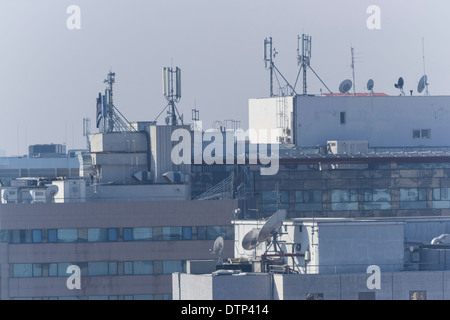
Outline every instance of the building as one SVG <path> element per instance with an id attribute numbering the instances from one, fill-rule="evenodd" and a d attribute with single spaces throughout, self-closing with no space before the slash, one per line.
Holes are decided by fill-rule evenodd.
<path id="1" fill-rule="evenodd" d="M 424 299 L 438 300 L 450 298 L 450 283 L 449 244 L 447 235 L 450 230 L 450 217 L 437 218 L 425 218 L 331 219 L 296 219 L 284 221 L 276 237 L 272 237 L 267 241 L 258 241 L 251 247 L 244 248 L 246 235 L 256 228 L 261 234 L 269 220 L 234 220 L 236 238 L 234 259 L 212 272 L 202 274 L 192 273 L 173 273 L 173 298 L 180 300 L 199 299 L 216 300 L 313 300 L 317 299 L 342 300 L 391 300 Z M 244 265 L 252 265 L 252 271 L 242 271 Z"/>
<path id="2" fill-rule="evenodd" d="M 2 280 L 0 286 L 0 296 L 2 300 L 17 299 L 171 299 L 171 276 L 173 272 L 186 270 L 186 260 L 218 259 L 210 252 L 216 238 L 222 236 L 224 240 L 223 258 L 229 258 L 233 256 L 234 231 L 231 222 L 234 210 L 238 207 L 237 201 L 207 201 L 101 202 L 14 204 L 0 205 L 1 238 L 0 247 L 0 275 Z M 66 272 L 69 265 L 77 265 L 81 270 L 81 289 L 70 290 L 66 284 L 71 273 Z"/>

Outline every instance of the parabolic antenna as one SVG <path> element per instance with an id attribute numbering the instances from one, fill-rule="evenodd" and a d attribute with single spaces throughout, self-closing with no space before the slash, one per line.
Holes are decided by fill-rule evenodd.
<path id="1" fill-rule="evenodd" d="M 59 189 L 58 186 L 54 185 L 52 185 L 48 187 L 45 192 L 45 195 L 48 199 L 49 197 L 53 197 L 58 193 Z"/>
<path id="2" fill-rule="evenodd" d="M 7 190 L 3 190 L 3 194 L 2 197 L 4 201 L 8 201 L 8 191 Z"/>
<path id="3" fill-rule="evenodd" d="M 367 89 L 370 91 L 372 91 L 374 87 L 374 82 L 371 78 L 367 83 Z"/>
<path id="4" fill-rule="evenodd" d="M 222 254 L 224 246 L 224 241 L 223 237 L 219 236 L 215 241 L 213 247 L 212 252 L 220 256 Z"/>
<path id="5" fill-rule="evenodd" d="M 349 92 L 352 87 L 352 81 L 350 80 L 345 80 L 340 84 L 339 89 L 340 93 L 345 94 Z"/>
<path id="6" fill-rule="evenodd" d="M 255 248 L 258 244 L 258 237 L 261 229 L 255 229 L 257 228 L 253 229 L 245 235 L 242 241 L 242 247 L 246 250 L 251 250 Z"/>
<path id="7" fill-rule="evenodd" d="M 404 80 L 401 76 L 398 80 L 397 84 L 394 84 L 395 87 L 399 89 L 403 89 L 404 84 Z"/>
<path id="8" fill-rule="evenodd" d="M 422 93 L 425 88 L 427 84 L 427 76 L 425 75 L 423 76 L 422 77 L 419 82 L 417 91 L 420 93 Z"/>
<path id="9" fill-rule="evenodd" d="M 262 242 L 266 241 L 278 233 L 278 232 L 281 228 L 283 223 L 286 218 L 287 214 L 287 210 L 281 209 L 283 210 L 279 210 L 270 217 L 266 222 L 260 231 L 258 237 L 258 242 Z"/>

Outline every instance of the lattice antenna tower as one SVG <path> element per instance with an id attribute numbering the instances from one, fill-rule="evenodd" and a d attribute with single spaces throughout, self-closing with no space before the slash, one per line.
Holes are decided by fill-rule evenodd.
<path id="1" fill-rule="evenodd" d="M 312 53 L 312 37 L 303 33 L 302 36 L 297 35 L 297 45 L 298 43 L 297 52 L 297 62 L 300 67 L 298 73 L 294 86 L 294 90 L 299 78 L 301 71 L 303 71 L 303 95 L 307 95 L 307 69 L 310 69 L 314 74 L 331 94 L 333 94 L 326 85 L 314 70 L 311 66 L 310 62 L 312 56 L 311 51 Z"/>
<path id="2" fill-rule="evenodd" d="M 113 99 L 113 87 L 115 83 L 115 78 L 116 74 L 114 72 L 110 71 L 107 76 L 107 77 L 103 82 L 107 84 L 104 96 L 100 92 L 97 101 L 97 127 L 102 133 L 119 132 L 125 132 L 136 131 L 129 122 L 117 108 L 115 107 Z"/>
<path id="3" fill-rule="evenodd" d="M 273 88 L 274 79 L 276 79 L 280 89 L 283 87 L 278 79 L 277 74 L 281 76 L 281 78 L 285 81 L 287 86 L 292 90 L 292 94 L 296 94 L 295 90 L 286 79 L 283 75 L 274 64 L 274 59 L 278 53 L 273 46 L 272 36 L 264 40 L 264 58 L 265 68 L 269 70 L 270 77 L 269 90 L 270 97 L 275 96 Z"/>

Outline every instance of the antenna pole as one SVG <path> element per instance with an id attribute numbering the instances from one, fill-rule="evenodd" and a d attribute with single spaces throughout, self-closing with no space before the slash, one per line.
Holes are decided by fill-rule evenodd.
<path id="1" fill-rule="evenodd" d="M 422 37 L 422 41 L 423 57 L 423 64 L 424 76 L 426 76 L 425 59 L 425 52 L 424 37 Z M 430 95 L 428 89 L 428 81 L 425 81 L 425 95 L 428 96 Z"/>
<path id="2" fill-rule="evenodd" d="M 264 60 L 266 68 L 267 68 L 267 64 L 269 64 L 270 82 L 270 89 L 269 87 L 270 93 L 270 97 L 273 97 L 273 66 L 272 47 L 272 37 L 269 37 L 269 39 L 266 38 L 264 41 Z"/>
<path id="3" fill-rule="evenodd" d="M 353 88 L 354 96 L 356 95 L 355 74 L 355 64 L 354 49 L 355 48 L 351 47 L 351 65 L 353 77 Z"/>

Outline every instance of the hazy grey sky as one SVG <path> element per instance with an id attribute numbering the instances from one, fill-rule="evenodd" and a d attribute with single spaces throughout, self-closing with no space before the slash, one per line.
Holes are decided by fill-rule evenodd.
<path id="1" fill-rule="evenodd" d="M 356 66 L 356 90 L 364 93 L 367 79 L 374 78 L 376 92 L 398 95 L 393 85 L 401 75 L 405 80 L 405 91 L 416 90 L 418 82 L 423 73 L 422 54 L 422 36 L 425 40 L 426 67 L 432 95 L 449 95 L 450 89 L 450 0 L 419 1 L 415 0 L 342 0 L 304 1 L 298 0 L 81 0 L 1 0 L 0 5 L 1 60 L 0 64 L 0 149 L 6 150 L 8 155 L 25 154 L 29 144 L 46 143 L 67 143 L 68 148 L 83 148 L 82 119 L 88 116 L 92 121 L 92 131 L 95 132 L 95 101 L 97 94 L 105 88 L 103 81 L 111 68 L 116 74 L 115 105 L 131 121 L 152 121 L 166 105 L 161 86 L 161 67 L 174 65 L 182 68 L 182 98 L 178 106 L 187 122 L 196 103 L 204 128 L 210 128 L 214 120 L 238 119 L 246 129 L 248 121 L 248 98 L 269 96 L 269 73 L 263 66 L 263 39 L 271 36 L 278 54 L 274 63 L 293 85 L 297 72 L 297 35 L 304 33 L 312 35 L 312 66 L 332 91 L 337 93 L 340 82 L 352 77 L 350 47 L 354 47 L 358 58 Z M 81 10 L 81 30 L 69 30 L 66 25 L 68 5 L 78 5 Z M 371 4 L 381 8 L 381 30 L 370 30 L 365 23 L 370 16 L 366 11 Z M 310 71 L 308 75 L 309 93 L 318 93 L 323 87 Z M 158 122 L 164 123 L 163 115 Z"/>

